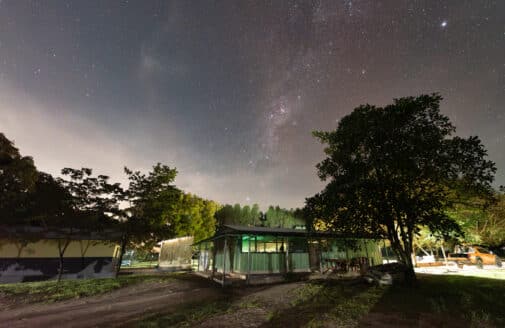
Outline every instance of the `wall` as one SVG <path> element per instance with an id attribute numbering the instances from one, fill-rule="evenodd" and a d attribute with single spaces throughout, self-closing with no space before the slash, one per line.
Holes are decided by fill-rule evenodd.
<path id="1" fill-rule="evenodd" d="M 57 277 L 59 265 L 58 244 L 58 240 L 43 240 L 33 243 L 21 248 L 21 252 L 18 258 L 19 249 L 14 242 L 4 239 L 0 239 L 0 283 L 47 280 L 52 279 Z M 62 279 L 81 278 L 110 277 L 114 276 L 113 263 L 113 259 L 117 257 L 119 252 L 119 246 L 102 241 L 84 240 L 80 241 L 71 241 L 66 250 L 64 255 Z"/>
<path id="2" fill-rule="evenodd" d="M 227 249 L 227 255 L 226 272 L 229 272 L 231 264 L 233 264 L 233 272 L 237 273 L 246 274 L 250 272 L 251 274 L 286 273 L 286 253 L 282 252 L 269 253 L 265 252 L 258 252 L 244 253 L 241 252 L 241 243 L 240 239 L 235 239 L 232 241 L 233 245 L 233 263 L 230 263 L 230 253 Z M 308 252 L 302 252 L 298 253 L 288 253 L 289 261 L 289 272 L 306 272 L 310 271 L 309 260 L 309 256 Z M 218 249 L 216 256 L 216 267 L 218 272 L 223 272 L 224 253 L 222 247 Z M 251 264 L 248 270 L 248 260 Z M 228 243 L 233 239 L 229 238 Z"/>
<path id="3" fill-rule="evenodd" d="M 191 269 L 192 249 L 193 237 L 183 237 L 167 240 L 162 241 L 158 264 L 160 269 L 171 271 L 183 270 L 187 270 Z"/>

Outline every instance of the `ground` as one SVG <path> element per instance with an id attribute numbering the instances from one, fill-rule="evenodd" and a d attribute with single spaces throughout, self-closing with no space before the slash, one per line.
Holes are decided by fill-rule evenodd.
<path id="1" fill-rule="evenodd" d="M 190 274 L 176 275 L 161 275 L 159 279 L 147 276 L 143 278 L 130 277 L 130 283 L 113 291 L 98 295 L 41 304 L 40 299 L 28 293 L 7 293 L 0 285 L 1 300 L 4 309 L 0 314 L 0 325 L 15 327 L 35 326 L 40 327 L 67 326 L 78 327 L 101 326 L 154 327 L 383 327 L 441 326 L 456 327 L 466 326 L 495 327 L 505 326 L 505 285 L 502 280 L 451 275 L 433 275 L 419 274 L 419 284 L 413 288 L 401 285 L 390 287 L 370 286 L 360 280 L 337 280 L 329 279 L 242 288 L 223 288 L 199 277 Z"/>

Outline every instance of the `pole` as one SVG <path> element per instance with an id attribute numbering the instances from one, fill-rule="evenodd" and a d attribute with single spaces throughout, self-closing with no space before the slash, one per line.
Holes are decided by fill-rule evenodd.
<path id="1" fill-rule="evenodd" d="M 198 248 L 197 266 L 197 272 L 201 271 L 200 270 L 200 266 L 201 254 L 202 256 L 201 251 L 201 243 L 199 243 Z"/>
<path id="2" fill-rule="evenodd" d="M 322 239 L 319 239 L 318 241 L 319 257 L 319 261 L 320 273 L 323 273 L 323 258 L 322 249 L 321 242 L 322 244 Z"/>
<path id="3" fill-rule="evenodd" d="M 386 261 L 389 265 L 389 257 L 388 250 L 386 245 L 386 241 L 384 239 L 383 243 L 384 241 L 384 245 L 386 256 Z"/>
<path id="4" fill-rule="evenodd" d="M 246 279 L 248 285 L 249 283 L 250 275 L 251 257 L 251 237 L 249 234 L 248 239 L 248 261 L 247 274 Z"/>
<path id="5" fill-rule="evenodd" d="M 286 269 L 286 273 L 288 273 L 290 269 L 289 268 L 289 237 L 286 237 L 286 243 L 285 248 L 286 252 L 285 253 Z"/>
<path id="6" fill-rule="evenodd" d="M 227 247 L 227 239 L 225 235 L 224 240 L 224 244 L 223 261 L 223 275 L 222 284 L 224 287 L 225 283 L 225 281 L 226 269 L 225 271 L 226 265 Z"/>

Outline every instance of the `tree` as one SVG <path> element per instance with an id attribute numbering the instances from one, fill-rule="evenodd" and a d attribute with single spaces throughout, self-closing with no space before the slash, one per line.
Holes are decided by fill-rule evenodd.
<path id="1" fill-rule="evenodd" d="M 255 226 L 256 224 L 259 220 L 260 211 L 259 206 L 258 204 L 253 204 L 253 207 L 252 205 L 250 215 L 251 221 L 252 219 L 251 225 Z"/>
<path id="2" fill-rule="evenodd" d="M 178 208 L 182 193 L 173 183 L 177 174 L 177 170 L 159 163 L 154 166 L 152 171 L 147 174 L 125 168 L 125 172 L 129 180 L 129 184 L 128 188 L 118 200 L 128 202 L 129 206 L 123 210 L 119 216 L 122 222 L 120 226 L 122 230 L 121 247 L 119 262 L 117 269 L 119 273 L 122 258 L 126 248 L 138 248 L 151 249 L 158 241 L 176 236 L 177 232 L 174 226 L 174 221 L 178 213 Z"/>
<path id="3" fill-rule="evenodd" d="M 441 95 L 434 94 L 396 99 L 392 104 L 382 108 L 363 104 L 341 120 L 336 130 L 331 132 L 317 131 L 313 133 L 326 147 L 324 151 L 327 157 L 317 165 L 319 178 L 328 183 L 324 190 L 306 201 L 307 212 L 314 217 L 323 219 L 329 228 L 340 232 L 366 234 L 389 239 L 398 259 L 409 268 L 405 278 L 412 282 L 416 280 L 411 256 L 413 240 L 421 225 L 428 227 L 432 233 L 446 237 L 453 233 L 461 233 L 458 224 L 447 216 L 446 210 L 455 204 L 450 195 L 469 194 L 491 199 L 493 191 L 491 185 L 496 169 L 494 163 L 486 159 L 487 152 L 477 137 L 462 138 L 454 135 L 455 128 L 447 117 L 440 113 Z"/>
<path id="4" fill-rule="evenodd" d="M 217 208 L 217 204 L 211 201 L 205 200 L 192 194 L 186 193 L 187 194 L 182 194 L 177 207 L 177 212 L 171 225 L 175 231 L 175 236 L 179 237 L 186 236 L 194 236 L 195 240 L 201 240 L 211 236 L 214 232 L 216 223 L 215 214 Z"/>
<path id="5" fill-rule="evenodd" d="M 62 173 L 63 177 L 56 180 L 47 177 L 46 189 L 50 191 L 47 196 L 51 197 L 48 201 L 49 209 L 40 198 L 35 203 L 38 207 L 36 213 L 43 214 L 38 216 L 46 227 L 57 228 L 65 238 L 58 238 L 57 243 L 59 258 L 58 281 L 62 279 L 64 255 L 71 241 L 75 239 L 75 234 L 79 234 L 102 231 L 107 227 L 116 226 L 112 216 L 119 214 L 118 198 L 123 194 L 123 190 L 118 183 L 112 184 L 108 183 L 109 177 L 104 175 L 92 176 L 92 169 L 86 168 L 79 169 L 63 168 Z M 81 244 L 81 257 L 84 264 L 84 256 L 89 246 Z M 46 195 L 41 196 L 38 192 L 39 197 L 46 197 Z M 41 206 L 47 208 L 42 211 Z"/>
<path id="6" fill-rule="evenodd" d="M 38 177 L 36 168 L 31 157 L 21 156 L 17 147 L 15 147 L 13 142 L 6 138 L 4 134 L 0 132 L 0 224 L 16 224 L 19 218 L 26 209 L 27 204 L 26 202 L 29 195 L 33 190 Z"/>
<path id="7" fill-rule="evenodd" d="M 462 227 L 465 235 L 464 242 L 475 244 L 483 244 L 492 247 L 497 247 L 505 244 L 505 194 L 496 193 L 497 202 L 486 207 L 485 200 L 479 199 L 475 199 L 471 202 L 465 202 L 465 204 L 459 204 L 447 213 Z"/>
<path id="8" fill-rule="evenodd" d="M 215 214 L 215 217 L 218 225 L 234 224 L 238 224 L 237 223 L 234 218 L 233 214 L 234 214 L 232 205 L 227 204 L 218 209 Z"/>

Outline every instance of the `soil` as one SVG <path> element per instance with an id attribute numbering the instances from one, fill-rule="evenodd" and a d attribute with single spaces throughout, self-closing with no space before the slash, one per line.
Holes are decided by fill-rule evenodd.
<path id="1" fill-rule="evenodd" d="M 290 283 L 248 288 L 244 289 L 236 295 L 237 301 L 235 302 L 239 309 L 235 311 L 215 316 L 207 319 L 192 327 L 205 328 L 220 327 L 227 328 L 246 327 L 251 328 L 268 326 L 269 315 L 276 311 L 280 311 L 290 307 L 291 301 L 294 297 L 294 292 L 304 284 L 298 281 L 297 283 Z M 259 306 L 252 305 L 250 308 L 247 304 L 258 304 Z"/>
<path id="2" fill-rule="evenodd" d="M 191 327 L 207 328 L 218 327 L 230 328 L 243 327 L 302 327 L 307 323 L 300 319 L 303 315 L 292 303 L 299 288 L 303 287 L 306 282 L 298 282 L 242 288 L 225 289 L 210 281 L 196 276 L 189 275 L 183 279 L 177 279 L 164 282 L 153 282 L 130 286 L 103 295 L 48 304 L 10 304 L 10 308 L 4 308 L 0 315 L 0 327 L 118 327 L 122 326 L 135 327 L 135 322 L 144 317 L 155 314 L 174 313 L 180 306 L 189 306 L 193 303 L 210 302 L 222 300 L 232 300 L 234 310 L 211 316 L 198 323 L 192 323 Z M 458 327 L 467 325 L 457 320 L 442 320 L 441 316 L 429 313 L 416 313 L 408 315 L 396 312 L 390 312 L 383 308 L 377 308 L 360 319 L 359 327 L 431 327 L 435 326 Z M 282 321 L 269 321 L 275 312 L 284 314 Z M 329 319 L 327 327 L 335 327 L 334 323 Z M 324 318 L 324 310 L 320 314 Z"/>
<path id="3" fill-rule="evenodd" d="M 200 279 L 170 281 L 161 283 L 149 283 L 127 287 L 99 296 L 90 297 L 74 300 L 64 301 L 50 304 L 18 305 L 14 304 L 11 308 L 0 312 L 0 327 L 53 327 L 57 326 L 66 327 L 113 327 L 122 326 L 147 314 L 163 311 L 168 307 L 174 307 L 187 303 L 198 301 L 213 301 L 223 297 L 223 290 L 208 282 Z"/>

